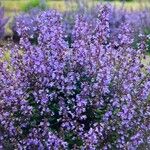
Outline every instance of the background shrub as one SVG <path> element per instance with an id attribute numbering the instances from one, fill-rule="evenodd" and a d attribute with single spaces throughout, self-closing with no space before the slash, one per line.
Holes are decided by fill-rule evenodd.
<path id="1" fill-rule="evenodd" d="M 5 30 L 5 26 L 8 20 L 9 19 L 4 18 L 4 10 L 1 6 L 0 9 L 0 40 L 3 36 L 4 38 Z"/>

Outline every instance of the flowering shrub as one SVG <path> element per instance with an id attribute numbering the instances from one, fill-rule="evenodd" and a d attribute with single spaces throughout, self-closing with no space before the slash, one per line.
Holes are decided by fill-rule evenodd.
<path id="1" fill-rule="evenodd" d="M 4 29 L 6 22 L 7 24 L 7 19 L 4 19 L 4 9 L 0 7 L 0 40 L 4 35 L 5 31 L 5 27 Z"/>
<path id="2" fill-rule="evenodd" d="M 62 22 L 62 15 L 55 11 L 48 11 L 42 12 L 35 18 L 36 22 L 36 27 L 35 29 L 36 37 L 33 42 L 29 33 L 30 29 L 24 22 L 17 24 L 17 31 L 20 37 L 20 44 L 15 46 L 11 49 L 9 61 L 0 61 L 0 145 L 2 149 L 54 149 L 58 150 L 62 149 L 90 149 L 88 150 L 100 149 L 104 150 L 109 149 L 136 149 L 143 143 L 148 146 L 150 135 L 148 134 L 150 128 L 149 119 L 149 115 L 150 108 L 149 104 L 150 82 L 149 71 L 141 64 L 141 59 L 144 55 L 145 45 L 143 40 L 139 45 L 137 51 L 131 47 L 133 41 L 130 28 L 126 24 L 122 24 L 116 39 L 115 37 L 113 41 L 110 35 L 109 18 L 109 8 L 106 6 L 99 8 L 96 18 L 95 23 L 86 20 L 84 16 L 80 15 L 76 16 L 75 24 L 72 33 L 72 41 L 70 46 L 65 38 L 65 34 Z M 1 59 L 5 51 L 1 50 Z"/>

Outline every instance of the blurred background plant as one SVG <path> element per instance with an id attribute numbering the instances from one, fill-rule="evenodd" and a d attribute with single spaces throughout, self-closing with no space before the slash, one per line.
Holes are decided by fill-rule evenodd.
<path id="1" fill-rule="evenodd" d="M 4 15 L 4 8 L 0 7 L 0 39 L 4 37 L 5 33 L 5 26 L 8 20 L 8 18 L 5 18 Z"/>

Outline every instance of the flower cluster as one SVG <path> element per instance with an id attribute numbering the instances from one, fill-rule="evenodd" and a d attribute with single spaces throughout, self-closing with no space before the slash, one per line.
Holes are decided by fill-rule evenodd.
<path id="1" fill-rule="evenodd" d="M 3 37 L 5 33 L 5 24 L 6 24 L 8 19 L 5 19 L 4 16 L 4 9 L 0 7 L 0 39 L 3 38 Z"/>
<path id="2" fill-rule="evenodd" d="M 62 15 L 56 11 L 50 10 L 42 12 L 35 17 L 36 24 L 33 27 L 36 34 L 36 38 L 31 38 L 30 27 L 25 23 L 18 24 L 16 29 L 20 37 L 20 43 L 12 48 L 10 52 L 10 59 L 9 61 L 0 61 L 0 146 L 4 149 L 41 149 L 39 150 L 50 149 L 62 150 L 71 149 L 93 150 L 100 149 L 104 150 L 111 149 L 136 149 L 144 143 L 144 145 L 149 144 L 149 134 L 150 125 L 149 121 L 150 113 L 149 99 L 150 91 L 150 80 L 149 71 L 141 64 L 141 59 L 144 55 L 145 45 L 143 41 L 138 44 L 138 50 L 133 49 L 132 44 L 133 41 L 130 28 L 125 24 L 122 25 L 116 38 L 111 35 L 111 30 L 109 24 L 109 15 L 110 11 L 107 5 L 99 8 L 94 20 L 88 21 L 84 15 L 77 15 L 75 21 L 71 35 L 71 44 L 66 38 L 65 31 L 63 26 Z M 5 52 L 2 49 L 0 56 L 2 60 Z"/>
<path id="3" fill-rule="evenodd" d="M 23 13 L 20 15 L 15 17 L 12 23 L 11 27 L 13 34 L 13 39 L 18 42 L 20 38 L 21 33 L 20 32 L 23 32 L 24 29 L 24 35 L 25 33 L 27 37 L 28 36 L 31 40 L 32 39 L 36 37 L 36 21 L 35 19 L 37 16 L 41 11 L 40 9 L 36 8 L 31 10 L 27 13 Z M 18 25 L 21 29 L 22 27 L 22 31 L 20 28 L 20 31 L 18 29 Z"/>

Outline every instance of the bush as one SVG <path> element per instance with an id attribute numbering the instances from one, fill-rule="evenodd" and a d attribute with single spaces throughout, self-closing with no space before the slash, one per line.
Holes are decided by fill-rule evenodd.
<path id="1" fill-rule="evenodd" d="M 0 7 L 0 39 L 4 37 L 5 31 L 5 26 L 8 20 L 9 19 L 5 19 L 4 16 L 4 9 Z"/>
<path id="2" fill-rule="evenodd" d="M 68 42 L 65 37 L 65 33 L 62 23 L 62 15 L 55 11 L 49 11 L 41 12 L 36 18 L 36 27 L 34 33 L 36 33 L 36 38 L 30 38 L 34 37 L 29 34 L 30 28 L 23 22 L 17 25 L 17 31 L 20 37 L 20 44 L 13 47 L 10 54 L 11 58 L 9 62 L 6 61 L 0 62 L 0 121 L 0 144 L 3 149 L 90 149 L 137 149 L 141 144 L 148 145 L 149 131 L 149 105 L 150 83 L 149 71 L 142 65 L 141 60 L 145 47 L 144 41 L 138 44 L 138 50 L 132 49 L 132 39 L 130 27 L 126 24 L 122 24 L 117 36 L 119 38 L 114 38 L 110 36 L 109 17 L 109 8 L 105 6 L 98 8 L 95 23 L 87 21 L 83 15 L 76 16 L 75 23 L 73 27 L 70 46 L 68 46 Z M 3 57 L 3 50 L 2 52 L 0 56 Z"/>

